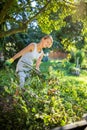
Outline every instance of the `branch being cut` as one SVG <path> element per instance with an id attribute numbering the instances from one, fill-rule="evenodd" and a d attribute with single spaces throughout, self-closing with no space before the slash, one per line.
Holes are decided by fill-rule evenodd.
<path id="1" fill-rule="evenodd" d="M 27 25 L 33 21 L 35 19 L 37 19 L 37 16 L 46 10 L 46 9 L 48 5 L 51 1 L 52 0 L 48 0 L 48 1 L 44 7 L 40 9 L 38 13 L 37 13 L 32 17 L 28 20 L 26 20 L 23 24 L 21 21 L 22 26 L 18 28 L 12 29 L 11 29 L 7 31 L 0 32 L 0 38 L 8 36 L 14 34 L 25 31 L 27 29 Z"/>

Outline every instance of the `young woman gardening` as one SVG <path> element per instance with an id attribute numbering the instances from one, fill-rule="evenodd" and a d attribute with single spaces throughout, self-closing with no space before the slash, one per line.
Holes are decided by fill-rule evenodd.
<path id="1" fill-rule="evenodd" d="M 13 63 L 17 58 L 21 57 L 18 62 L 16 67 L 16 71 L 19 77 L 20 87 L 23 88 L 24 86 L 25 81 L 26 77 L 29 77 L 30 76 L 29 71 L 30 70 L 31 70 L 31 67 L 29 69 L 29 66 L 28 68 L 26 64 L 29 64 L 31 66 L 34 66 L 33 65 L 35 60 L 36 62 L 36 69 L 39 70 L 40 64 L 42 59 L 44 55 L 43 48 L 49 48 L 51 47 L 53 43 L 53 39 L 52 36 L 48 35 L 47 35 L 43 37 L 39 43 L 31 43 L 15 55 L 11 58 L 7 60 L 5 64 L 9 65 Z"/>

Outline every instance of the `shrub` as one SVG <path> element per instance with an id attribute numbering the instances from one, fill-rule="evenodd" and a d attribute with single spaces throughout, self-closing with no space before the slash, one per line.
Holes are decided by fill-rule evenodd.
<path id="1" fill-rule="evenodd" d="M 70 53 L 70 57 L 69 62 L 74 63 L 75 63 L 75 54 L 72 50 Z"/>
<path id="2" fill-rule="evenodd" d="M 74 75 L 78 75 L 79 77 L 80 73 L 80 68 L 74 67 L 70 67 L 69 69 L 70 73 Z"/>
<path id="3" fill-rule="evenodd" d="M 10 68 L 6 70 L 2 70 L 0 74 L 0 81 L 3 89 L 2 92 L 0 90 L 0 129 L 3 130 L 49 130 L 57 126 L 62 126 L 76 121 L 81 120 L 83 113 L 87 113 L 87 82 L 84 81 L 86 80 L 79 80 L 78 81 L 79 77 L 69 76 L 71 75 L 67 76 L 64 72 L 68 70 L 66 69 L 71 66 L 73 69 L 74 65 L 68 62 L 64 62 L 62 67 L 62 63 L 58 64 L 57 62 L 54 67 L 54 69 L 51 65 L 49 68 L 47 73 L 46 71 L 47 78 L 43 81 L 36 75 L 35 74 L 32 78 L 28 79 L 24 90 L 19 89 L 19 91 L 18 95 L 15 95 L 16 89 L 19 88 L 17 80 L 17 77 L 14 77 L 14 73 L 13 72 Z M 46 63 L 44 62 L 45 65 L 44 69 L 46 69 Z M 87 75 L 87 73 L 85 70 L 85 75 Z M 64 69 L 60 69 L 64 67 Z M 57 64 L 57 69 L 56 67 Z"/>
<path id="4" fill-rule="evenodd" d="M 80 50 L 81 51 L 77 51 L 76 53 L 76 57 L 75 55 L 77 61 L 77 58 L 79 58 L 79 62 L 80 66 L 81 66 L 85 56 L 85 53 L 84 52 Z"/>

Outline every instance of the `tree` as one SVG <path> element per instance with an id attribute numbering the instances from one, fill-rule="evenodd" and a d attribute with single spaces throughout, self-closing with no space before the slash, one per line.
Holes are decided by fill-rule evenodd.
<path id="1" fill-rule="evenodd" d="M 35 21 L 37 22 L 42 29 L 42 31 L 46 33 L 50 33 L 53 30 L 58 30 L 60 27 L 65 25 L 65 22 L 63 21 L 64 17 L 68 16 L 68 15 L 73 13 L 77 6 L 75 6 L 74 1 L 75 0 L 72 0 L 72 3 L 67 1 L 68 0 L 42 0 L 44 1 L 36 0 L 32 0 L 34 1 L 28 0 L 1 0 L 0 5 L 0 28 L 4 25 L 4 30 L 3 28 L 0 32 L 0 38 L 1 38 L 12 35 L 17 33 L 26 31 L 28 28 L 29 24 Z M 55 13 L 55 17 L 53 17 L 54 15 Z"/>
<path id="2" fill-rule="evenodd" d="M 70 16 L 68 16 L 63 20 L 67 23 L 66 24 L 65 26 L 60 28 L 60 30 L 54 31 L 53 31 L 52 35 L 54 35 L 55 39 L 54 44 L 55 42 L 54 47 L 55 48 L 61 50 L 65 51 L 64 50 L 70 51 L 71 50 L 71 46 L 72 47 L 79 49 L 84 48 L 85 44 L 84 39 L 85 36 L 82 34 L 83 24 L 81 21 L 74 21 L 72 20 L 72 16 L 68 15 Z"/>

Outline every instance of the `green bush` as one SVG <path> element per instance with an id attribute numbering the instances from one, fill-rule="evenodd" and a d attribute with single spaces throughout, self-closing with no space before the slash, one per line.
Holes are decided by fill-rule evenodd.
<path id="1" fill-rule="evenodd" d="M 54 66 L 54 67 L 50 66 L 47 73 L 45 72 L 47 76 L 46 80 L 43 81 L 43 80 L 36 75 L 34 75 L 29 80 L 28 78 L 25 86 L 25 90 L 19 89 L 17 78 L 18 77 L 14 76 L 15 72 L 11 68 L 5 69 L 0 71 L 0 81 L 3 89 L 0 92 L 0 129 L 3 130 L 49 130 L 57 126 L 63 126 L 70 123 L 80 120 L 81 120 L 82 116 L 86 111 L 87 113 L 87 82 L 84 82 L 76 79 L 76 77 L 69 75 L 64 75 L 68 73 L 64 73 L 62 72 L 67 72 L 69 66 L 70 68 L 71 63 L 69 64 L 68 62 L 60 63 L 59 64 L 54 62 L 55 63 L 52 62 Z M 16 90 L 18 89 L 19 91 L 18 95 L 16 95 Z M 46 69 L 46 62 L 45 64 L 45 68 L 43 65 L 43 69 Z M 85 72 L 85 75 L 87 75 L 87 72 Z M 60 69 L 63 68 L 64 66 L 64 69 Z"/>
<path id="2" fill-rule="evenodd" d="M 82 63 L 81 68 L 83 69 L 87 69 L 87 60 L 85 59 Z"/>
<path id="3" fill-rule="evenodd" d="M 76 53 L 76 57 L 75 55 L 76 61 L 78 57 L 79 58 L 79 62 L 80 66 L 81 66 L 85 56 L 85 53 L 84 52 L 80 50 L 81 51 L 77 51 Z"/>
<path id="4" fill-rule="evenodd" d="M 70 57 L 69 62 L 74 63 L 75 63 L 75 54 L 72 50 L 70 53 Z"/>
<path id="5" fill-rule="evenodd" d="M 74 75 L 78 75 L 79 77 L 80 73 L 80 68 L 75 67 L 71 66 L 70 68 L 69 66 L 69 72 Z"/>

